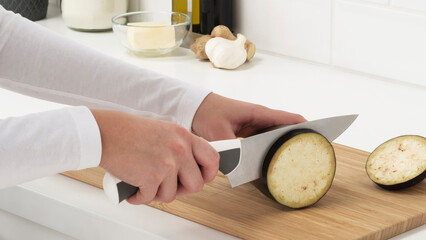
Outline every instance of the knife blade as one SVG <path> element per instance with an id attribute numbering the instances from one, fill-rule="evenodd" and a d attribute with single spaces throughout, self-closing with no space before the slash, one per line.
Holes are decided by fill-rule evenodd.
<path id="1" fill-rule="evenodd" d="M 227 176 L 232 188 L 262 177 L 262 171 L 263 161 L 269 149 L 276 140 L 291 130 L 304 128 L 311 129 L 323 135 L 330 142 L 334 141 L 339 136 L 351 125 L 358 115 L 348 115 L 344 116 L 340 116 L 323 119 L 292 125 L 283 126 L 276 129 L 249 137 L 241 140 L 237 139 L 227 140 L 210 143 L 215 148 L 219 145 L 221 151 L 224 147 L 220 146 L 224 144 L 239 146 L 235 141 L 240 141 L 240 157 L 236 158 L 236 147 L 230 148 L 234 154 L 222 154 L 220 151 L 221 157 L 219 165 L 219 170 Z"/>
<path id="2" fill-rule="evenodd" d="M 292 125 L 281 126 L 269 131 L 265 132 L 242 139 L 234 139 L 210 142 L 210 145 L 220 154 L 219 169 L 228 179 L 232 188 L 262 177 L 262 168 L 264 159 L 268 151 L 276 140 L 291 130 L 306 128 L 311 129 L 323 135 L 330 142 L 334 141 L 340 135 L 354 122 L 358 115 L 355 114 L 351 115 L 340 116 L 311 121 Z M 109 199 L 117 204 L 131 196 L 137 192 L 139 188 L 126 183 L 114 177 L 107 172 L 104 177 L 103 182 L 104 191 Z"/>

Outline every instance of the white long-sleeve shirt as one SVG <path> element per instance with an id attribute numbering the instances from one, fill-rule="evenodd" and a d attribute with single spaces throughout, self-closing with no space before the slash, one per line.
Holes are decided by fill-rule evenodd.
<path id="1" fill-rule="evenodd" d="M 96 121 L 88 108 L 112 109 L 147 117 L 171 121 L 190 129 L 195 112 L 209 92 L 180 81 L 122 62 L 77 44 L 50 31 L 39 25 L 6 10 L 0 4 L 0 87 L 35 97 L 66 104 L 80 106 L 0 120 L 0 188 L 10 186 L 40 177 L 66 171 L 98 166 L 101 158 L 101 139 Z"/>

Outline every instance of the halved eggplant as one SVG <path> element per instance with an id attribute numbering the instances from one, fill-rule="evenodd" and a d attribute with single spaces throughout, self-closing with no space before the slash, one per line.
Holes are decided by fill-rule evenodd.
<path id="1" fill-rule="evenodd" d="M 310 129 L 297 129 L 286 134 L 277 140 L 271 147 L 266 156 L 263 167 L 263 176 L 266 177 L 268 189 L 275 200 L 281 204 L 293 208 L 304 208 L 312 205 L 321 199 L 327 192 L 331 186 L 335 174 L 336 164 L 336 160 L 334 150 L 329 141 L 322 135 Z"/>
<path id="2" fill-rule="evenodd" d="M 389 140 L 377 147 L 369 156 L 365 166 L 368 177 L 379 186 L 385 189 L 392 190 L 397 190 L 413 186 L 421 182 L 426 176 L 426 138 L 414 135 L 403 135 Z"/>

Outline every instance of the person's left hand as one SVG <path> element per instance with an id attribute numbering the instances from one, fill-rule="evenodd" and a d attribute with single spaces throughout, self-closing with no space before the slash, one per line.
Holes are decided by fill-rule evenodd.
<path id="1" fill-rule="evenodd" d="M 307 121 L 301 115 L 278 110 L 274 110 L 263 106 L 235 100 L 211 93 L 204 100 L 195 114 L 192 125 L 192 131 L 197 135 L 209 141 L 213 141 L 240 137 L 244 138 L 252 135 L 266 128 L 281 125 L 295 124 Z"/>

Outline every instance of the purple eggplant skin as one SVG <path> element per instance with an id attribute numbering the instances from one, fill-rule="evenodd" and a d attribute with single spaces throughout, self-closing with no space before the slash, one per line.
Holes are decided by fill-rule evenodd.
<path id="1" fill-rule="evenodd" d="M 421 182 L 425 179 L 426 175 L 426 171 L 422 171 L 424 172 L 422 173 L 416 177 L 409 180 L 405 182 L 400 183 L 391 185 L 386 185 L 380 184 L 376 182 L 375 183 L 382 188 L 387 189 L 385 190 L 395 191 L 411 187 Z"/>

